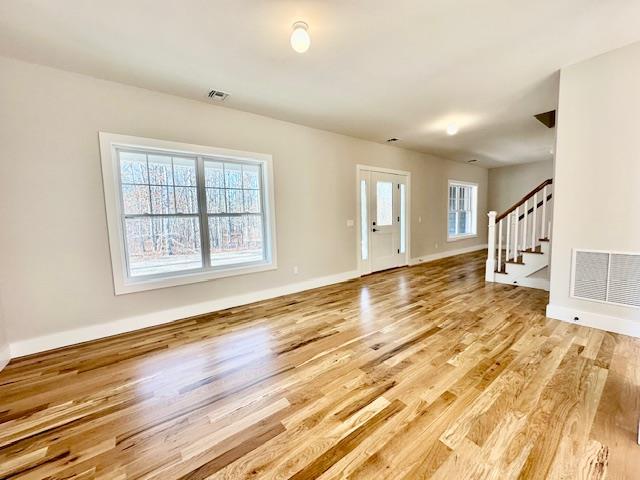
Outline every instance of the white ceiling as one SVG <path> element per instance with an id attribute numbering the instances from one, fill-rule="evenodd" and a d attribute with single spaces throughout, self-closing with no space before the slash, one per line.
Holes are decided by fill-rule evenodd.
<path id="1" fill-rule="evenodd" d="M 208 102 L 207 92 L 213 88 L 231 93 L 226 106 L 380 142 L 392 136 L 402 139 L 397 145 L 462 161 L 477 158 L 480 165 L 493 166 L 549 159 L 555 135 L 531 116 L 556 107 L 559 68 L 624 45 L 640 40 L 640 0 L 297 0 L 63 0 L 1 0 L 0 5 L 0 54 Z M 300 19 L 310 24 L 311 48 L 306 54 L 296 54 L 288 44 L 292 22 Z M 459 123 L 461 133 L 451 138 L 443 132 L 449 122 Z"/>

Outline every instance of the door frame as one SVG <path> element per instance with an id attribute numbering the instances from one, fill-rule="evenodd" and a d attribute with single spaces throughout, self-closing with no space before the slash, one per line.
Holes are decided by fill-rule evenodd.
<path id="1" fill-rule="evenodd" d="M 404 266 L 409 265 L 411 256 L 411 172 L 407 171 L 367 165 L 361 164 L 356 164 L 356 171 L 355 189 L 356 197 L 356 221 L 357 231 L 356 254 L 358 271 L 360 276 L 372 273 L 371 268 L 370 255 L 367 260 L 362 260 L 361 251 L 361 246 L 362 238 L 360 186 L 360 178 L 362 172 L 376 172 L 406 176 L 406 217 L 405 221 L 406 225 L 406 244 Z M 367 227 L 368 245 L 371 246 L 371 231 Z M 367 211 L 368 219 L 371 212 Z M 371 188 L 370 181 L 367 188 Z"/>

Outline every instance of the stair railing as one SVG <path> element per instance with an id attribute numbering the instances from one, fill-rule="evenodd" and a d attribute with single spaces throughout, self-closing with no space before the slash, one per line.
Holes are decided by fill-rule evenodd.
<path id="1" fill-rule="evenodd" d="M 553 197 L 552 188 L 553 180 L 548 178 L 511 207 L 498 216 L 496 211 L 489 211 L 488 251 L 485 280 L 494 282 L 496 273 L 506 273 L 506 263 L 520 263 L 521 252 L 536 252 L 541 241 L 549 241 L 551 225 L 548 219 L 547 204 Z"/>

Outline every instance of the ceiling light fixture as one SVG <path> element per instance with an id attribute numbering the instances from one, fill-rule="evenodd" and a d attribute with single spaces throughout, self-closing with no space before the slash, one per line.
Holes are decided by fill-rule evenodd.
<path id="1" fill-rule="evenodd" d="M 293 29 L 290 39 L 291 46 L 293 50 L 299 53 L 304 53 L 309 49 L 311 41 L 308 30 L 309 28 L 307 23 L 299 21 L 294 23 L 292 27 Z"/>
<path id="2" fill-rule="evenodd" d="M 449 124 L 446 129 L 446 133 L 451 136 L 452 136 L 457 134 L 459 130 L 459 127 L 455 124 Z"/>

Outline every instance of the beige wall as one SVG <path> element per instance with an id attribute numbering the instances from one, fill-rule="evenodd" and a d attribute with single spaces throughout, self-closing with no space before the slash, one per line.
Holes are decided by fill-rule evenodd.
<path id="1" fill-rule="evenodd" d="M 488 178 L 488 209 L 491 211 L 496 211 L 500 214 L 512 206 L 521 199 L 529 192 L 545 180 L 553 177 L 553 160 L 543 161 L 489 169 Z"/>
<path id="2" fill-rule="evenodd" d="M 639 333 L 640 309 L 602 304 L 569 298 L 572 248 L 640 252 L 640 143 L 639 126 L 640 108 L 640 42 L 561 70 L 558 131 L 555 166 L 555 201 L 553 225 L 553 248 L 551 270 L 550 304 L 585 318 L 598 318 L 603 327 L 613 329 L 617 325 L 627 332 L 635 328 Z"/>
<path id="3" fill-rule="evenodd" d="M 355 167 L 358 163 L 412 171 L 412 258 L 486 243 L 487 170 L 408 151 L 246 113 L 21 62 L 0 58 L 0 203 L 2 223 L 0 230 L 0 282 L 9 339 L 14 341 L 222 298 L 251 290 L 260 290 L 356 270 L 356 230 L 345 223 L 356 216 Z M 98 148 L 98 131 L 103 131 L 272 154 L 274 163 L 277 230 L 278 270 L 114 297 L 113 291 Z M 446 199 L 448 178 L 479 183 L 479 238 L 453 243 L 446 243 Z M 299 275 L 292 274 L 293 266 L 299 266 Z"/>

